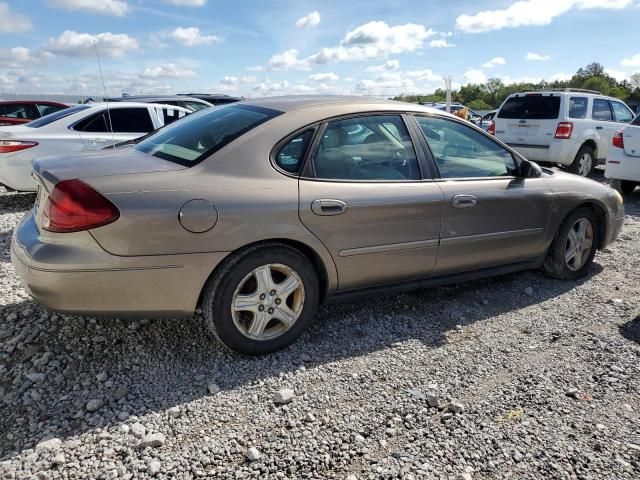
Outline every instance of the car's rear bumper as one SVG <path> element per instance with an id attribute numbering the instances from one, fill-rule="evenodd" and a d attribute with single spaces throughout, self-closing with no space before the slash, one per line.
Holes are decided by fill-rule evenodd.
<path id="1" fill-rule="evenodd" d="M 610 179 L 640 182 L 640 157 L 634 157 L 627 155 L 623 149 L 614 147 L 610 147 L 607 156 L 605 167 L 605 177 Z"/>
<path id="2" fill-rule="evenodd" d="M 570 139 L 564 140 L 557 140 L 553 139 L 548 145 L 536 145 L 521 143 L 507 143 L 526 158 L 533 161 L 560 164 L 566 166 L 572 164 L 574 160 L 580 145 L 576 142 Z"/>
<path id="3" fill-rule="evenodd" d="M 20 223 L 14 232 L 11 249 L 12 262 L 25 287 L 35 301 L 53 310 L 71 313 L 118 317 L 151 316 L 157 317 L 188 316 L 194 312 L 201 291 L 210 273 L 227 254 L 222 252 L 182 255 L 171 255 L 136 257 L 121 257 L 108 254 L 87 234 L 87 242 L 57 243 L 43 239 L 38 231 L 32 210 Z"/>

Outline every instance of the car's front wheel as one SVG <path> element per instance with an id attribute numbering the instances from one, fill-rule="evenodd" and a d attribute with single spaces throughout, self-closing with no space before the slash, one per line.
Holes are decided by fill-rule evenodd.
<path id="1" fill-rule="evenodd" d="M 315 269 L 309 260 L 297 250 L 283 243 L 271 246 L 257 246 L 230 257 L 213 276 L 205 287 L 202 306 L 207 330 L 229 349 L 242 354 L 255 355 L 270 353 L 283 348 L 295 341 L 312 322 L 319 299 L 319 283 Z"/>
<path id="2" fill-rule="evenodd" d="M 543 267 L 546 274 L 551 277 L 568 280 L 577 279 L 587 274 L 593 261 L 599 239 L 599 233 L 595 217 L 591 209 L 584 207 L 576 210 L 566 218 L 560 227 L 552 243 Z"/>
<path id="3" fill-rule="evenodd" d="M 638 184 L 636 182 L 616 179 L 611 179 L 609 183 L 611 187 L 616 190 L 620 193 L 624 195 L 630 195 L 635 189 Z"/>

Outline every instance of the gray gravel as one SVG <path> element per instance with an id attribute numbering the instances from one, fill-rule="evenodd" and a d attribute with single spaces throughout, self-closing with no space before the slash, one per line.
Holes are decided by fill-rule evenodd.
<path id="1" fill-rule="evenodd" d="M 22 288 L 9 261 L 11 231 L 31 205 L 34 196 L 0 192 L 0 478 L 130 479 L 135 478 L 208 478 L 467 479 L 636 479 L 640 477 L 640 191 L 627 201 L 627 217 L 620 241 L 597 256 L 591 277 L 575 283 L 551 280 L 534 271 L 453 286 L 322 307 L 313 328 L 288 350 L 258 359 L 236 357 L 203 340 L 200 319 L 131 321 L 82 318 L 53 314 L 33 303 Z"/>

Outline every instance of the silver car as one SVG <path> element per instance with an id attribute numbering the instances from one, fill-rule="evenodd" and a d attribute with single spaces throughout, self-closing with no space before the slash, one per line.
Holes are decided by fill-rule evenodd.
<path id="1" fill-rule="evenodd" d="M 571 280 L 587 274 L 596 251 L 616 240 L 624 218 L 621 196 L 608 187 L 582 177 L 540 168 L 475 126 L 443 112 L 412 104 L 344 97 L 283 97 L 246 101 L 198 112 L 131 146 L 75 157 L 50 158 L 35 162 L 33 176 L 40 186 L 35 206 L 15 230 L 12 245 L 12 262 L 34 300 L 54 310 L 94 315 L 131 316 L 191 316 L 198 307 L 203 310 L 207 329 L 232 351 L 261 355 L 287 346 L 309 326 L 319 303 L 338 298 L 417 288 L 539 267 L 552 277 Z"/>

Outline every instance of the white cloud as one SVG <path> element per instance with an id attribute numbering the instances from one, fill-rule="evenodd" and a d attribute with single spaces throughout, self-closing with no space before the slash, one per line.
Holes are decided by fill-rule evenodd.
<path id="1" fill-rule="evenodd" d="M 486 82 L 487 78 L 484 72 L 480 70 L 476 69 L 468 69 L 463 75 L 463 77 L 466 81 L 466 83 L 477 84 L 481 84 Z"/>
<path id="2" fill-rule="evenodd" d="M 182 45 L 191 47 L 195 46 L 216 44 L 220 42 L 221 38 L 214 35 L 203 35 L 198 27 L 178 27 L 168 34 L 168 37 Z"/>
<path id="3" fill-rule="evenodd" d="M 0 2 L 0 33 L 16 33 L 30 30 L 32 26 L 31 22 L 28 17 L 22 14 L 12 12 L 10 5 L 4 2 Z"/>
<path id="4" fill-rule="evenodd" d="M 439 82 L 443 82 L 442 76 L 436 74 L 430 69 L 425 69 L 421 70 L 415 70 L 406 72 L 406 75 L 410 77 L 416 78 L 417 81 Z"/>
<path id="5" fill-rule="evenodd" d="M 367 68 L 366 71 L 371 72 L 380 72 L 399 69 L 400 65 L 399 61 L 395 59 L 386 61 L 383 65 L 372 66 Z"/>
<path id="6" fill-rule="evenodd" d="M 90 56 L 95 55 L 94 44 L 96 44 L 99 52 L 101 56 L 117 57 L 121 56 L 127 52 L 138 48 L 138 44 L 137 40 L 125 34 L 113 34 L 109 32 L 97 34 L 80 33 L 68 30 L 63 32 L 60 36 L 54 38 L 50 38 L 45 47 L 45 51 L 55 54 L 79 57 Z"/>
<path id="7" fill-rule="evenodd" d="M 245 70 L 253 72 L 261 72 L 265 70 L 265 67 L 264 67 L 260 65 L 256 65 L 258 66 L 254 66 L 246 67 Z"/>
<path id="8" fill-rule="evenodd" d="M 65 9 L 71 11 L 75 11 L 80 10 L 98 14 L 107 15 L 122 16 L 129 12 L 130 7 L 126 0 L 48 0 L 48 3 L 52 6 Z"/>
<path id="9" fill-rule="evenodd" d="M 567 81 L 571 79 L 572 78 L 572 74 L 564 73 L 557 73 L 555 74 L 554 74 L 549 77 L 549 81 L 553 82 L 554 81 Z"/>
<path id="10" fill-rule="evenodd" d="M 626 72 L 618 70 L 612 69 L 605 69 L 605 73 L 614 78 L 618 81 L 622 81 L 626 80 L 629 76 Z"/>
<path id="11" fill-rule="evenodd" d="M 313 54 L 305 58 L 298 58 L 298 49 L 291 49 L 273 56 L 268 63 L 268 68 L 275 69 L 292 69 L 307 70 L 313 65 L 322 65 L 344 61 L 359 61 L 385 57 L 391 54 L 413 52 L 423 47 L 426 40 L 436 33 L 432 30 L 420 25 L 410 23 L 403 25 L 391 26 L 381 21 L 373 21 L 362 25 L 347 33 L 339 45 L 332 47 L 325 47 Z"/>
<path id="12" fill-rule="evenodd" d="M 502 57 L 495 57 L 490 60 L 482 65 L 483 68 L 493 68 L 496 66 L 500 65 L 504 65 L 506 64 L 506 60 Z"/>
<path id="13" fill-rule="evenodd" d="M 456 27 L 463 32 L 474 33 L 486 32 L 493 30 L 523 26 L 538 26 L 550 24 L 554 18 L 564 14 L 573 9 L 592 9 L 596 8 L 609 9 L 621 9 L 630 5 L 633 0 L 520 0 L 503 9 L 481 11 L 472 15 L 460 15 L 456 20 Z"/>
<path id="14" fill-rule="evenodd" d="M 29 61 L 31 57 L 31 52 L 28 48 L 22 47 L 14 47 L 10 49 L 0 49 L 0 65 L 11 67 L 16 67 L 20 64 L 23 64 Z"/>
<path id="15" fill-rule="evenodd" d="M 315 82 L 332 82 L 337 81 L 339 80 L 339 76 L 332 72 L 328 72 L 330 73 L 320 73 L 314 74 L 309 76 L 309 79 Z"/>
<path id="16" fill-rule="evenodd" d="M 551 59 L 550 55 L 546 55 L 530 52 L 529 51 L 526 55 L 526 60 L 533 61 L 545 61 Z"/>
<path id="17" fill-rule="evenodd" d="M 220 84 L 228 86 L 234 87 L 238 86 L 242 84 L 253 83 L 256 81 L 256 78 L 252 76 L 244 76 L 240 77 L 234 76 L 225 76 L 220 82 Z"/>
<path id="18" fill-rule="evenodd" d="M 203 6 L 206 4 L 206 0 L 164 0 L 165 3 L 171 4 L 176 6 L 180 6 L 199 7 Z"/>
<path id="19" fill-rule="evenodd" d="M 393 95 L 401 93 L 413 93 L 418 91 L 413 80 L 404 76 L 399 72 L 386 72 L 373 79 L 364 79 L 357 83 L 356 90 L 362 93 L 374 95 Z"/>
<path id="20" fill-rule="evenodd" d="M 143 71 L 142 76 L 148 78 L 191 78 L 197 76 L 196 72 L 187 68 L 183 68 L 173 63 L 167 63 L 157 67 L 148 67 Z"/>
<path id="21" fill-rule="evenodd" d="M 321 20 L 320 15 L 318 11 L 313 11 L 307 15 L 300 18 L 295 23 L 296 27 L 301 28 L 311 28 L 315 27 L 320 24 Z"/>
<path id="22" fill-rule="evenodd" d="M 269 79 L 265 79 L 265 81 L 255 85 L 253 90 L 263 95 L 277 93 L 281 93 L 288 88 L 289 84 L 287 80 L 285 80 L 278 82 L 270 82 Z"/>
<path id="23" fill-rule="evenodd" d="M 455 46 L 455 45 L 448 42 L 447 40 L 443 39 L 434 39 L 429 42 L 429 47 L 434 48 L 450 48 Z"/>
<path id="24" fill-rule="evenodd" d="M 625 58 L 621 61 L 621 65 L 627 67 L 640 67 L 640 53 L 639 53 L 627 58 Z"/>

